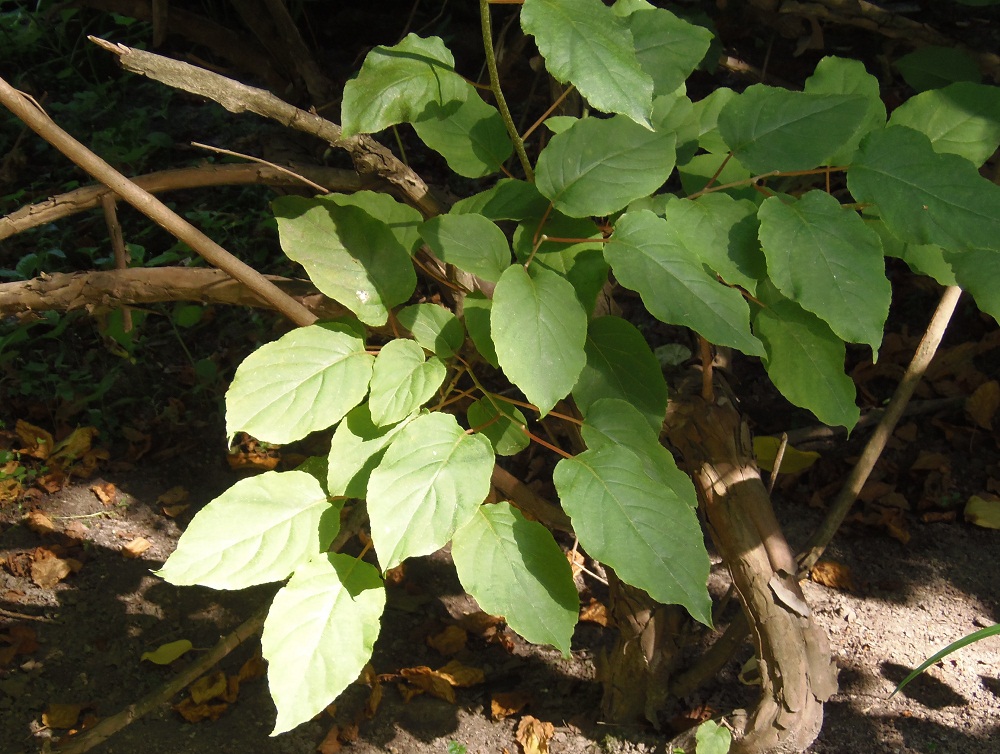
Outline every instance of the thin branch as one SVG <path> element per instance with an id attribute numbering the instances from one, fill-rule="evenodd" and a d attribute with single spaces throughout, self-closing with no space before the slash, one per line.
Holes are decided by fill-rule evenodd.
<path id="1" fill-rule="evenodd" d="M 843 521 L 868 478 L 903 413 L 910 398 L 933 358 L 942 339 L 961 295 L 961 289 L 956 286 L 946 288 L 927 328 L 908 367 L 877 426 L 840 492 L 828 511 L 827 516 L 811 537 L 804 552 L 798 559 L 800 571 L 809 571 L 816 564 Z"/>
<path id="2" fill-rule="evenodd" d="M 317 318 L 300 304 L 286 295 L 258 272 L 235 257 L 152 195 L 137 186 L 54 123 L 48 115 L 34 105 L 23 95 L 0 77 L 0 101 L 28 126 L 89 174 L 109 187 L 123 199 L 200 254 L 211 264 L 239 280 L 261 297 L 272 302 L 278 310 L 298 325 L 312 324 Z"/>

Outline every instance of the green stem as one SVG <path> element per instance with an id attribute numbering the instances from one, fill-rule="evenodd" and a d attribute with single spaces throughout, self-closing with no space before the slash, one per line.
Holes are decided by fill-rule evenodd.
<path id="1" fill-rule="evenodd" d="M 514 148 L 528 181 L 534 181 L 534 171 L 525 151 L 523 139 L 518 133 L 500 86 L 498 76 L 492 33 L 489 0 L 479 0 L 483 41 L 487 67 L 490 79 L 490 88 L 495 98 L 500 113 L 513 143 Z"/>

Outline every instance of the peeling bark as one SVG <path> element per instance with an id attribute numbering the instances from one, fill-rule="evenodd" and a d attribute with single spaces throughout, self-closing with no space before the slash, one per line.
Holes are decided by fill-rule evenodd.
<path id="1" fill-rule="evenodd" d="M 699 496 L 699 503 L 715 545 L 732 573 L 734 585 L 749 623 L 761 671 L 761 698 L 730 750 L 736 754 L 802 751 L 814 741 L 822 725 L 822 705 L 837 689 L 836 673 L 826 636 L 814 622 L 795 576 L 795 559 L 781 531 L 754 460 L 748 429 L 729 396 L 719 392 L 712 402 L 697 396 L 676 396 L 667 412 L 667 438 L 680 455 L 679 465 L 692 476 Z"/>

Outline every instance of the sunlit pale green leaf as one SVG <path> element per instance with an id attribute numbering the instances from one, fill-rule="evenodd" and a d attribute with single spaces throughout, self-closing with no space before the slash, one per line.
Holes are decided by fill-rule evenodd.
<path id="1" fill-rule="evenodd" d="M 243 431 L 269 443 L 286 443 L 299 439 L 312 432 L 333 425 L 365 397 L 372 372 L 373 357 L 365 352 L 364 341 L 352 335 L 315 325 L 291 331 L 278 340 L 263 346 L 246 358 L 238 369 L 226 395 L 226 419 L 228 436 Z"/>
<path id="2" fill-rule="evenodd" d="M 357 498 L 365 498 L 369 476 L 381 459 L 382 452 L 405 425 L 406 421 L 390 426 L 376 426 L 372 419 L 368 404 L 364 403 L 349 412 L 337 427 L 331 440 L 327 463 L 327 487 L 330 495 Z"/>
<path id="3" fill-rule="evenodd" d="M 268 664 L 268 680 L 270 692 L 277 708 L 277 717 L 272 736 L 288 731 L 320 713 L 357 679 L 370 657 L 380 629 L 380 620 L 385 604 L 384 584 L 373 566 L 347 554 L 322 553 L 298 570 L 274 598 L 261 635 L 261 651 Z"/>
<path id="4" fill-rule="evenodd" d="M 447 359 L 460 349 L 464 341 L 464 330 L 461 323 L 450 310 L 436 304 L 423 303 L 405 307 L 396 314 L 400 324 L 412 333 L 416 341 L 424 348 L 433 352 L 442 359 Z"/>
<path id="5" fill-rule="evenodd" d="M 238 589 L 285 579 L 295 569 L 314 555 L 328 548 L 339 528 L 339 507 L 330 504 L 318 481 L 311 475 L 301 471 L 277 472 L 270 471 L 238 482 L 196 514 L 180 539 L 177 547 L 157 574 L 174 585 L 200 585 L 218 589 Z"/>
<path id="6" fill-rule="evenodd" d="M 608 316 L 591 320 L 586 345 L 587 362 L 573 391 L 573 395 L 578 407 L 586 418 L 590 406 L 601 398 L 620 398 L 630 403 L 640 411 L 652 427 L 659 431 L 665 414 L 667 399 L 667 388 L 658 361 L 650 349 L 645 339 L 636 327 L 620 317 Z"/>
<path id="7" fill-rule="evenodd" d="M 614 233 L 605 247 L 605 255 L 620 283 L 639 293 L 648 311 L 662 321 L 692 328 L 713 343 L 732 346 L 748 354 L 763 354 L 762 344 L 749 332 L 749 308 L 739 291 L 720 284 L 680 242 L 666 221 L 646 209 L 624 214 L 616 224 Z"/>
<path id="8" fill-rule="evenodd" d="M 494 454 L 488 438 L 467 434 L 451 414 L 433 413 L 417 417 L 397 435 L 369 479 L 367 500 L 372 540 L 382 568 L 388 570 L 409 557 L 430 554 L 448 542 L 456 530 L 471 518 L 488 493 L 494 462 Z"/>
<path id="9" fill-rule="evenodd" d="M 435 356 L 425 360 L 423 348 L 413 340 L 395 339 L 382 347 L 374 364 L 370 387 L 369 405 L 373 421 L 380 426 L 396 423 L 415 411 L 432 398 L 443 382 L 447 372 L 445 365 Z"/>
<path id="10" fill-rule="evenodd" d="M 574 84 L 584 98 L 596 109 L 610 113 L 621 113 L 638 123 L 647 125 L 652 105 L 653 81 L 641 68 L 636 58 L 634 41 L 625 21 L 599 0 L 525 0 L 521 12 L 521 24 L 525 33 L 533 36 L 550 74 L 561 82 Z"/>
<path id="11" fill-rule="evenodd" d="M 882 246 L 877 234 L 852 210 L 845 208 L 830 194 L 814 189 L 796 200 L 786 201 L 779 197 L 770 197 L 759 207 L 760 237 L 767 264 L 768 274 L 783 294 L 826 321 L 837 335 L 844 341 L 869 344 L 876 352 L 881 341 L 892 292 L 886 277 Z"/>
<path id="12" fill-rule="evenodd" d="M 440 111 L 431 107 L 453 104 L 455 108 L 469 97 L 471 86 L 454 71 L 454 58 L 439 37 L 421 38 L 411 33 L 393 47 L 376 46 L 368 53 L 358 75 L 344 86 L 341 120 L 344 138 L 360 133 L 375 133 L 395 124 L 419 120 L 428 115 L 440 115 Z"/>
<path id="13" fill-rule="evenodd" d="M 476 291 L 466 296 L 464 300 L 464 319 L 466 328 L 481 357 L 494 367 L 499 367 L 499 361 L 496 351 L 491 330 L 491 324 L 492 300 L 486 297 L 483 293 Z"/>
<path id="14" fill-rule="evenodd" d="M 868 97 L 856 95 L 812 94 L 781 89 L 758 84 L 750 87 L 726 104 L 719 115 L 718 124 L 721 135 L 738 160 L 754 173 L 811 169 L 823 163 L 853 138 L 868 117 Z"/>
<path id="15" fill-rule="evenodd" d="M 505 271 L 495 289 L 491 314 L 491 332 L 500 364 L 508 378 L 524 392 L 530 402 L 537 406 L 543 416 L 573 388 L 586 361 L 584 349 L 587 327 L 587 314 L 577 298 L 573 286 L 562 277 L 549 270 L 532 266 L 530 273 L 518 264 Z"/>
<path id="16" fill-rule="evenodd" d="M 510 264 L 512 259 L 510 246 L 505 235 L 495 223 L 480 214 L 447 214 L 428 219 L 420 228 L 421 236 L 435 254 L 444 261 L 488 281 L 497 282 L 503 272 Z"/>
<path id="17" fill-rule="evenodd" d="M 902 126 L 892 126 L 871 134 L 863 140 L 857 157 L 848 172 L 848 188 L 856 200 L 875 204 L 882 218 L 891 232 L 903 241 L 919 244 L 934 244 L 953 251 L 978 248 L 1000 250 L 1000 187 L 980 175 L 974 165 L 966 159 L 953 154 L 936 153 L 926 135 Z"/>
<path id="18" fill-rule="evenodd" d="M 497 109 L 486 103 L 475 92 L 470 92 L 456 111 L 453 104 L 443 106 L 433 103 L 424 109 L 423 117 L 412 124 L 420 139 L 428 146 L 441 154 L 455 173 L 470 178 L 480 178 L 500 171 L 502 164 L 512 155 L 513 147 L 504 124 Z"/>
<path id="19" fill-rule="evenodd" d="M 663 184 L 674 167 L 676 134 L 651 131 L 622 116 L 616 116 L 607 119 L 589 118 L 581 119 L 569 129 L 554 136 L 539 156 L 536 168 L 536 183 L 539 191 L 553 202 L 554 206 L 566 215 L 580 217 L 607 215 L 621 209 L 631 201 L 654 191 Z"/>
<path id="20" fill-rule="evenodd" d="M 578 619 L 579 599 L 568 560 L 548 530 L 537 522 L 529 521 L 507 502 L 480 506 L 475 516 L 454 534 L 452 554 L 462 586 L 487 613 L 504 617 L 506 623 L 525 639 L 535 644 L 551 644 L 568 656 L 573 631 Z"/>
<path id="21" fill-rule="evenodd" d="M 916 95 L 905 102 L 892 113 L 889 124 L 908 127 L 926 134 L 937 152 L 959 154 L 980 168 L 1000 144 L 1000 87 L 961 82 Z"/>

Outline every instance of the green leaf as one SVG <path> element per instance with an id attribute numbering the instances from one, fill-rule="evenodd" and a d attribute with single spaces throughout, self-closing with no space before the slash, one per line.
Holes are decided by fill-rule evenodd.
<path id="1" fill-rule="evenodd" d="M 482 292 L 475 291 L 467 295 L 464 300 L 463 314 L 466 328 L 481 357 L 488 363 L 494 367 L 499 367 L 499 362 L 492 336 L 491 325 L 492 300 L 487 298 Z"/>
<path id="2" fill-rule="evenodd" d="M 593 108 L 610 113 L 620 113 L 639 124 L 648 125 L 652 104 L 653 80 L 641 68 L 636 58 L 634 43 L 626 23 L 599 0 L 525 0 L 521 12 L 521 22 L 524 32 L 534 37 L 550 74 L 560 82 L 573 84 Z"/>
<path id="3" fill-rule="evenodd" d="M 449 215 L 468 214 L 480 214 L 493 221 L 504 220 L 520 221 L 530 217 L 540 217 L 546 210 L 548 202 L 538 191 L 534 184 L 525 181 L 505 178 L 500 180 L 492 188 L 456 202 L 449 211 Z"/>
<path id="4" fill-rule="evenodd" d="M 719 191 L 700 196 L 695 201 L 680 199 L 668 203 L 662 215 L 686 249 L 729 284 L 741 286 L 752 294 L 759 280 L 766 275 L 766 265 L 758 237 L 757 206 L 749 201 L 736 199 Z"/>
<path id="5" fill-rule="evenodd" d="M 417 417 L 396 436 L 379 465 L 371 474 L 368 487 L 368 505 L 372 539 L 382 568 L 387 571 L 407 558 L 432 553 L 448 542 L 456 530 L 471 518 L 488 493 L 494 462 L 493 450 L 487 437 L 466 434 L 451 414 L 433 413 Z"/>
<path id="6" fill-rule="evenodd" d="M 298 570 L 274 598 L 264 625 L 261 641 L 262 654 L 268 662 L 268 683 L 278 713 L 272 736 L 288 731 L 318 714 L 355 681 L 370 658 L 380 629 L 380 620 L 385 604 L 384 584 L 373 566 L 348 555 L 327 553 L 318 555 Z"/>
<path id="7" fill-rule="evenodd" d="M 549 131 L 554 134 L 562 133 L 576 123 L 579 119 L 577 116 L 551 116 L 544 121 L 544 124 Z"/>
<path id="8" fill-rule="evenodd" d="M 185 654 L 193 648 L 193 644 L 187 638 L 163 644 L 156 649 L 152 651 L 143 652 L 140 659 L 142 661 L 148 661 L 158 665 L 169 665 L 177 659 Z"/>
<path id="9" fill-rule="evenodd" d="M 958 82 L 967 82 L 980 83 L 982 76 L 978 64 L 966 53 L 958 49 L 931 45 L 923 47 L 899 58 L 895 63 L 905 81 L 918 92 L 934 89 Z"/>
<path id="10" fill-rule="evenodd" d="M 226 395 L 227 436 L 243 431 L 267 442 L 283 444 L 299 439 L 312 432 L 335 424 L 365 397 L 372 372 L 373 357 L 365 352 L 364 341 L 353 336 L 315 325 L 291 331 L 278 340 L 263 346 L 246 358 L 238 369 Z"/>
<path id="11" fill-rule="evenodd" d="M 424 348 L 433 352 L 442 359 L 448 359 L 461 349 L 464 342 L 464 330 L 461 323 L 450 310 L 436 304 L 423 303 L 409 306 L 402 309 L 397 313 L 397 318 L 401 325 L 412 333 L 417 342 Z"/>
<path id="12" fill-rule="evenodd" d="M 696 733 L 696 754 L 727 754 L 730 750 L 732 735 L 728 728 L 711 720 L 707 720 L 698 726 Z"/>
<path id="13" fill-rule="evenodd" d="M 571 218 L 553 210 L 548 214 L 543 227 L 544 235 L 560 239 L 581 239 L 577 242 L 562 240 L 544 240 L 535 248 L 533 238 L 542 221 L 541 217 L 531 218 L 516 227 L 513 238 L 513 248 L 519 262 L 526 263 L 533 258 L 532 264 L 555 272 L 568 280 L 576 291 L 577 297 L 587 312 L 593 312 L 597 297 L 607 280 L 609 269 L 603 255 L 603 235 L 591 219 L 583 218 Z"/>
<path id="14" fill-rule="evenodd" d="M 581 543 L 592 557 L 613 568 L 623 581 L 647 591 L 652 598 L 662 603 L 683 605 L 699 621 L 711 626 L 711 603 L 706 586 L 710 564 L 694 505 L 695 491 L 688 477 L 675 469 L 674 486 L 668 487 L 648 475 L 639 456 L 629 447 L 608 445 L 559 462 L 552 477 L 564 508 L 570 517 Z"/>
<path id="15" fill-rule="evenodd" d="M 696 68 L 709 48 L 712 34 L 706 29 L 679 18 L 668 10 L 655 8 L 647 10 L 637 10 L 626 17 L 626 24 L 633 37 L 637 59 L 641 69 L 653 79 L 653 95 L 670 94 L 679 88 Z"/>
<path id="16" fill-rule="evenodd" d="M 856 95 L 813 94 L 780 89 L 758 84 L 750 87 L 726 105 L 719 114 L 718 123 L 721 135 L 738 160 L 754 173 L 803 170 L 826 164 L 829 157 L 848 144 L 866 121 L 869 104 L 867 97 Z"/>
<path id="17" fill-rule="evenodd" d="M 503 272 L 510 264 L 512 259 L 510 246 L 505 235 L 495 223 L 480 214 L 448 214 L 431 218 L 420 226 L 420 235 L 434 253 L 444 261 L 490 282 L 497 282 Z"/>
<path id="18" fill-rule="evenodd" d="M 504 617 L 506 623 L 525 639 L 534 644 L 551 644 L 568 657 L 573 632 L 579 616 L 579 599 L 569 562 L 549 531 L 539 523 L 527 520 L 506 501 L 492 505 L 481 505 L 475 516 L 454 534 L 452 554 L 462 586 L 487 613 Z"/>
<path id="19" fill-rule="evenodd" d="M 883 127 L 886 123 L 886 107 L 882 101 L 879 80 L 867 72 L 863 62 L 828 56 L 820 60 L 814 72 L 805 82 L 804 91 L 811 94 L 855 94 L 863 96 L 867 102 L 867 110 L 863 122 L 847 144 L 830 157 L 828 165 L 841 165 L 850 162 L 862 137 L 874 129 Z"/>
<path id="20" fill-rule="evenodd" d="M 530 440 L 524 429 L 527 423 L 525 416 L 518 408 L 491 396 L 487 396 L 472 403 L 467 410 L 467 419 L 470 427 L 489 439 L 497 455 L 508 456 L 515 455 L 530 444 Z"/>
<path id="21" fill-rule="evenodd" d="M 763 353 L 762 345 L 749 331 L 749 306 L 738 291 L 721 285 L 681 244 L 667 222 L 647 210 L 626 213 L 618 221 L 611 239 L 605 246 L 605 256 L 620 284 L 639 293 L 648 311 L 663 322 L 690 327 L 713 343 L 732 346 L 748 354 L 759 355 Z"/>
<path id="22" fill-rule="evenodd" d="M 429 147 L 443 156 L 451 169 L 457 174 L 470 178 L 479 178 L 499 172 L 502 166 L 513 152 L 513 146 L 499 112 L 473 92 L 456 110 L 450 105 L 442 107 L 434 102 L 425 108 L 423 119 L 413 122 L 413 126 L 420 139 Z"/>
<path id="23" fill-rule="evenodd" d="M 373 421 L 380 426 L 394 424 L 412 413 L 432 398 L 445 379 L 448 368 L 434 355 L 425 361 L 424 350 L 416 342 L 406 339 L 395 339 L 382 347 L 374 364 L 370 387 L 369 405 Z"/>
<path id="24" fill-rule="evenodd" d="M 851 430 L 861 414 L 855 403 L 856 397 L 854 383 L 844 372 L 845 348 L 843 341 L 836 337 L 827 324 L 795 303 L 783 297 L 770 285 L 763 285 L 757 293 L 764 306 L 754 316 L 754 329 L 763 342 L 766 350 L 764 365 L 773 383 L 790 402 L 813 412 L 822 423 L 832 426 L 843 426 Z"/>
<path id="25" fill-rule="evenodd" d="M 995 635 L 1000 634 L 1000 623 L 972 633 L 952 643 L 929 658 L 900 682 L 889 698 L 890 699 L 910 682 L 927 669 L 948 655 L 970 644 Z"/>
<path id="26" fill-rule="evenodd" d="M 854 211 L 845 208 L 832 196 L 822 191 L 815 190 L 787 203 L 781 197 L 770 197 L 759 207 L 760 235 L 769 275 L 782 293 L 828 323 L 834 332 L 845 341 L 869 344 L 876 353 L 881 342 L 892 293 L 890 284 L 886 278 L 882 247 L 878 236 Z"/>
<path id="27" fill-rule="evenodd" d="M 406 424 L 406 420 L 392 426 L 376 426 L 372 419 L 369 407 L 366 402 L 352 410 L 337 427 L 331 440 L 327 463 L 327 488 L 330 495 L 364 499 L 367 493 L 368 481 L 371 473 L 381 460 L 381 454 Z"/>
<path id="28" fill-rule="evenodd" d="M 721 111 L 730 101 L 738 96 L 733 90 L 724 87 L 716 89 L 703 99 L 693 104 L 693 115 L 697 123 L 698 143 L 700 147 L 711 153 L 727 155 L 730 149 L 723 140 L 718 128 L 718 118 Z"/>
<path id="29" fill-rule="evenodd" d="M 522 390 L 543 416 L 573 388 L 586 361 L 584 349 L 587 326 L 587 315 L 577 298 L 573 286 L 555 272 L 532 266 L 530 274 L 520 265 L 513 265 L 504 272 L 495 289 L 491 314 L 491 331 L 500 365 L 509 379 Z"/>
<path id="30" fill-rule="evenodd" d="M 376 133 L 398 123 L 417 121 L 429 116 L 440 117 L 440 107 L 452 104 L 456 107 L 469 97 L 471 87 L 454 69 L 454 58 L 439 37 L 421 38 L 411 33 L 393 47 L 377 46 L 368 53 L 358 75 L 344 86 L 342 106 L 342 134 L 345 139 L 360 133 Z"/>
<path id="31" fill-rule="evenodd" d="M 936 152 L 957 154 L 966 158 L 979 168 L 995 152 L 1000 142 L 1000 87 L 963 82 L 913 96 L 894 111 L 888 125 L 905 126 L 921 132 L 928 136 Z"/>
<path id="32" fill-rule="evenodd" d="M 635 406 L 657 432 L 662 425 L 667 405 L 667 387 L 658 362 L 642 334 L 629 322 L 619 317 L 608 316 L 595 319 L 590 322 L 586 345 L 587 362 L 573 391 L 574 400 L 586 418 L 590 405 L 602 398 L 620 398 Z"/>
<path id="33" fill-rule="evenodd" d="M 689 161 L 699 149 L 697 144 L 699 129 L 699 125 L 692 102 L 684 93 L 684 88 L 682 87 L 670 94 L 657 96 L 654 100 L 653 117 L 654 128 L 658 133 L 674 134 L 676 139 L 675 162 L 680 163 Z"/>
<path id="34" fill-rule="evenodd" d="M 216 589 L 238 589 L 281 580 L 314 555 L 328 548 L 339 529 L 339 506 L 332 506 L 317 480 L 304 471 L 277 472 L 271 471 L 238 482 L 196 514 L 180 539 L 177 547 L 157 574 L 174 585 L 201 585 Z"/>
<path id="35" fill-rule="evenodd" d="M 869 225 L 879 235 L 885 255 L 901 259 L 909 266 L 912 271 L 918 274 L 930 276 L 943 286 L 958 285 L 951 265 L 945 260 L 944 251 L 941 247 L 934 245 L 922 245 L 905 243 L 892 234 L 880 219 L 868 220 Z"/>
<path id="36" fill-rule="evenodd" d="M 744 186 L 733 186 L 725 190 L 727 194 L 737 199 L 758 203 L 763 198 L 751 185 L 751 173 L 738 161 L 729 157 L 728 152 L 697 155 L 686 163 L 677 168 L 683 191 L 688 194 L 694 194 L 710 186 L 737 184 L 742 182 Z"/>
<path id="37" fill-rule="evenodd" d="M 971 250 L 958 253 L 944 252 L 944 261 L 951 266 L 958 284 L 973 297 L 979 309 L 1000 322 L 1000 255 L 991 250 Z"/>
<path id="38" fill-rule="evenodd" d="M 536 168 L 536 184 L 540 192 L 551 200 L 556 209 L 571 217 L 584 217 L 608 215 L 626 206 L 629 202 L 652 192 L 663 184 L 674 167 L 676 134 L 650 131 L 622 116 L 615 116 L 607 119 L 584 118 L 562 133 L 554 136 L 539 156 Z"/>
<path id="39" fill-rule="evenodd" d="M 902 126 L 892 126 L 871 134 L 863 140 L 858 156 L 848 172 L 848 188 L 857 201 L 875 203 L 889 230 L 903 241 L 919 244 L 935 244 L 954 251 L 977 248 L 1000 250 L 1000 187 L 980 175 L 972 163 L 958 155 L 936 153 L 926 135 Z"/>
<path id="40" fill-rule="evenodd" d="M 410 236 L 409 223 L 415 224 L 421 220 L 418 212 L 387 197 L 393 206 L 391 214 L 373 214 L 371 208 L 348 204 L 331 196 L 316 199 L 289 196 L 280 198 L 273 203 L 282 248 L 288 257 L 304 266 L 314 284 L 325 294 L 344 305 L 368 325 L 385 325 L 390 308 L 407 300 L 415 288 L 416 278 L 410 258 L 411 245 L 407 246 L 400 239 Z"/>

